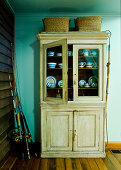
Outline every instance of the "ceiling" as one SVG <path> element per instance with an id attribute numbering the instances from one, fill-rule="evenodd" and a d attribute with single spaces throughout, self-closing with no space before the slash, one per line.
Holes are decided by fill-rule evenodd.
<path id="1" fill-rule="evenodd" d="M 45 13 L 50 14 L 50 15 L 55 13 L 57 14 L 64 13 L 68 14 L 79 13 L 95 14 L 120 15 L 120 9 L 121 7 L 120 0 L 6 0 L 11 6 L 15 13 L 41 13 L 41 14 Z"/>

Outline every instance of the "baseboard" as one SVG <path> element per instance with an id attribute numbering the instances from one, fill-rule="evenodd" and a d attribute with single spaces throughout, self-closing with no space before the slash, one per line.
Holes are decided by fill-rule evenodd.
<path id="1" fill-rule="evenodd" d="M 121 149 L 121 142 L 107 142 L 109 143 L 105 142 L 105 148 L 108 149 Z"/>

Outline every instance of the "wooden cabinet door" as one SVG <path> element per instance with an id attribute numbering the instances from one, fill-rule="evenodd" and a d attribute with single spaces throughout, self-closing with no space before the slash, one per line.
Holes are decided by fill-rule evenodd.
<path id="1" fill-rule="evenodd" d="M 94 150 L 99 150 L 99 125 L 100 127 L 99 120 L 99 115 L 98 111 L 81 111 L 79 112 L 74 112 L 74 144 L 73 142 L 74 147 L 74 151 L 89 151 L 87 152 Z"/>
<path id="2" fill-rule="evenodd" d="M 47 115 L 46 122 L 46 133 L 47 147 L 47 151 L 71 151 L 72 149 L 72 135 L 73 119 L 73 113 L 71 112 L 48 112 Z"/>
<path id="3" fill-rule="evenodd" d="M 44 101 L 52 103 L 67 103 L 68 99 L 68 92 L 67 88 L 68 84 L 67 79 L 67 40 L 65 39 L 61 39 L 63 40 L 60 40 L 49 43 L 43 45 L 43 76 L 43 91 Z M 59 64 L 62 63 L 62 67 L 60 69 Z M 56 64 L 56 66 L 53 66 L 53 64 Z M 50 67 L 49 65 L 50 63 Z M 58 96 L 59 94 L 59 98 Z M 55 54 L 52 54 L 53 53 Z"/>
<path id="4" fill-rule="evenodd" d="M 103 96 L 104 82 L 105 78 L 104 75 L 104 68 L 103 64 L 105 60 L 105 58 L 101 56 L 103 55 L 102 45 L 96 45 L 92 44 L 94 45 L 74 45 L 73 53 L 75 57 L 73 59 L 73 77 L 74 97 L 74 101 L 90 101 L 99 101 L 103 100 Z"/>

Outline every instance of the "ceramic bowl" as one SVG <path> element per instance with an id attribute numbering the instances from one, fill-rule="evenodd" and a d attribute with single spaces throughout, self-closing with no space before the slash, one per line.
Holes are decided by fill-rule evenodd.
<path id="1" fill-rule="evenodd" d="M 56 63 L 48 63 L 48 67 L 51 68 L 55 68 L 56 67 Z"/>
<path id="2" fill-rule="evenodd" d="M 61 79 L 58 83 L 59 88 L 60 87 L 63 87 L 63 81 Z"/>
<path id="3" fill-rule="evenodd" d="M 64 64 L 60 63 L 58 64 L 59 68 L 62 68 L 64 66 L 62 65 Z"/>
<path id="4" fill-rule="evenodd" d="M 54 52 L 48 52 L 48 56 L 54 56 Z"/>
<path id="5" fill-rule="evenodd" d="M 62 56 L 62 53 L 56 53 L 57 56 Z"/>

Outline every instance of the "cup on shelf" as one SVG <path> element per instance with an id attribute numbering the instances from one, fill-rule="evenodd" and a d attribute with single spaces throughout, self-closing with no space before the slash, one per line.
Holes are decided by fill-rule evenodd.
<path id="1" fill-rule="evenodd" d="M 92 68 L 93 67 L 93 63 L 91 62 L 87 62 L 86 65 L 87 68 Z"/>
<path id="2" fill-rule="evenodd" d="M 84 87 L 90 87 L 89 84 L 90 83 L 86 83 L 85 82 Z"/>
<path id="3" fill-rule="evenodd" d="M 78 65 L 79 68 L 84 68 L 84 67 L 86 64 L 86 62 L 79 62 Z"/>
<path id="4" fill-rule="evenodd" d="M 51 68 L 55 68 L 57 63 L 51 62 L 49 64 L 48 62 L 48 67 Z"/>
<path id="5" fill-rule="evenodd" d="M 59 68 L 63 68 L 63 64 L 61 63 L 58 64 Z"/>
<path id="6" fill-rule="evenodd" d="M 56 53 L 57 56 L 62 56 L 62 53 Z"/>
<path id="7" fill-rule="evenodd" d="M 49 53 L 48 51 L 48 56 L 54 56 L 55 53 L 51 51 Z"/>
<path id="8" fill-rule="evenodd" d="M 72 51 L 68 51 L 68 56 L 73 56 L 73 52 Z"/>

